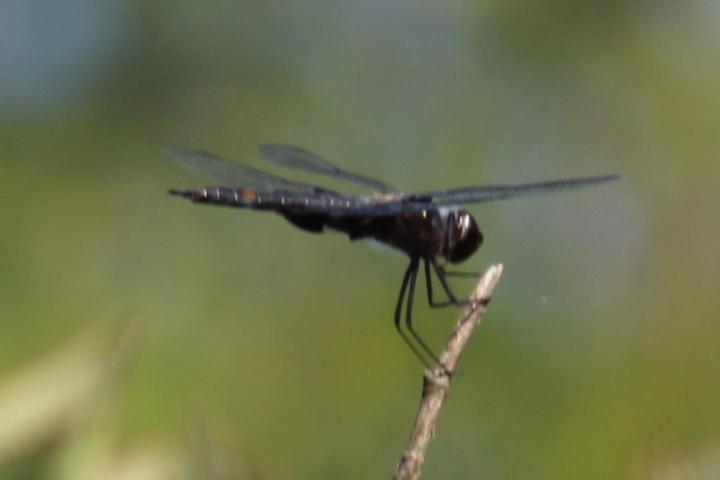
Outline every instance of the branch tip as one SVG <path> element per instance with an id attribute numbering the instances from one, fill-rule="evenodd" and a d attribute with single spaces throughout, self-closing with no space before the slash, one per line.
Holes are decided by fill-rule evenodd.
<path id="1" fill-rule="evenodd" d="M 417 480 L 420 476 L 422 465 L 430 441 L 434 436 L 439 413 L 450 388 L 450 382 L 460 357 L 467 345 L 472 334 L 479 323 L 487 305 L 491 299 L 493 291 L 503 273 L 503 264 L 498 264 L 490 267 L 480 278 L 470 297 L 470 301 L 460 315 L 444 349 L 441 354 L 439 364 L 433 369 L 424 370 L 422 396 L 415 422 L 408 444 L 395 471 L 394 480 Z"/>

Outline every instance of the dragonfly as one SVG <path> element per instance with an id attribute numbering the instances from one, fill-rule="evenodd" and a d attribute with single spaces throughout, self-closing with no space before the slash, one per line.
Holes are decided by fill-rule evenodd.
<path id="1" fill-rule="evenodd" d="M 207 177 L 214 184 L 197 188 L 168 190 L 170 194 L 182 197 L 196 203 L 275 212 L 297 227 L 307 232 L 320 233 L 328 230 L 344 233 L 352 240 L 371 239 L 398 250 L 409 257 L 394 310 L 394 326 L 404 341 L 425 366 L 439 363 L 437 356 L 413 326 L 413 307 L 417 280 L 421 264 L 424 269 L 427 297 L 430 307 L 437 308 L 467 304 L 454 293 L 447 277 L 467 277 L 479 274 L 448 270 L 446 266 L 460 264 L 473 255 L 483 242 L 483 236 L 474 217 L 462 206 L 574 189 L 603 184 L 620 179 L 617 174 L 515 184 L 475 186 L 411 193 L 404 193 L 382 181 L 343 169 L 319 155 L 297 146 L 272 143 L 259 145 L 259 153 L 267 160 L 281 166 L 347 181 L 372 190 L 368 195 L 346 194 L 312 184 L 290 180 L 253 167 L 236 163 L 200 150 L 173 148 L 165 150 L 166 154 L 187 170 Z M 438 279 L 446 298 L 438 301 L 434 294 L 432 276 L 433 272 Z"/>

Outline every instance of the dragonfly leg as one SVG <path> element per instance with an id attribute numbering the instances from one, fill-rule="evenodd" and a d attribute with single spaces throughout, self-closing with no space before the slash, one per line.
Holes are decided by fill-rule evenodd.
<path id="1" fill-rule="evenodd" d="M 431 276 L 430 262 L 426 257 L 424 260 L 424 265 L 426 284 L 427 296 L 430 307 L 435 308 L 442 308 L 450 306 L 455 305 L 455 303 L 451 301 L 436 302 L 433 297 L 432 274 Z"/>
<path id="2" fill-rule="evenodd" d="M 465 300 L 458 300 L 457 296 L 454 293 L 446 279 L 446 273 L 444 269 L 436 263 L 435 259 L 429 259 L 443 288 L 448 297 L 449 301 L 444 304 L 440 304 L 441 306 L 452 305 L 465 305 L 469 302 Z M 429 268 L 426 269 L 429 271 Z"/>
<path id="3" fill-rule="evenodd" d="M 405 294 L 408 289 L 408 285 L 412 277 L 416 278 L 418 266 L 418 260 L 413 258 L 404 275 L 394 314 L 394 324 L 397 331 L 416 356 L 423 364 L 427 368 L 432 368 L 429 361 L 425 357 L 402 329 L 400 324 Z M 408 297 L 408 307 L 406 322 L 407 325 L 411 314 L 412 299 L 414 292 L 411 291 Z M 413 337 L 417 337 L 410 326 L 410 331 L 413 332 Z M 412 289 L 414 291 L 414 279 Z"/>
<path id="4" fill-rule="evenodd" d="M 447 273 L 442 267 L 437 265 L 432 259 L 424 259 L 427 293 L 429 305 L 433 308 L 442 308 L 450 306 L 466 305 L 468 301 L 458 300 L 449 285 L 444 275 Z M 430 266 L 431 262 L 442 285 L 447 295 L 449 300 L 440 302 L 434 300 L 433 296 L 432 277 Z"/>
<path id="5" fill-rule="evenodd" d="M 433 360 L 435 364 L 439 364 L 439 361 L 437 357 L 427 344 L 414 329 L 412 323 L 412 313 L 415 290 L 419 264 L 419 260 L 415 257 L 411 262 L 410 269 L 411 273 L 409 281 L 408 294 L 406 310 L 406 318 L 405 322 L 408 330 L 422 350 Z"/>

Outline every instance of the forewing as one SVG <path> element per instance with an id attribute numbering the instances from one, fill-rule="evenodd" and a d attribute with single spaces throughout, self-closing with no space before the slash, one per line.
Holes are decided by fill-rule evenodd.
<path id="1" fill-rule="evenodd" d="M 292 168 L 305 170 L 318 174 L 332 176 L 343 179 L 372 188 L 374 190 L 382 192 L 393 192 L 397 191 L 395 188 L 379 180 L 368 177 L 342 169 L 316 154 L 304 149 L 300 147 L 273 143 L 260 145 L 259 150 L 262 156 L 274 163 Z"/>
<path id="2" fill-rule="evenodd" d="M 329 192 L 331 191 L 312 185 L 288 180 L 261 170 L 228 161 L 209 153 L 197 150 L 174 148 L 168 148 L 163 151 L 170 157 L 186 169 L 192 172 L 200 174 L 220 185 L 255 189 L 269 192 L 283 190 L 311 193 L 316 192 Z"/>
<path id="3" fill-rule="evenodd" d="M 611 175 L 564 179 L 543 182 L 508 185 L 483 186 L 462 188 L 422 193 L 408 196 L 408 200 L 417 199 L 425 199 L 438 206 L 489 202 L 524 196 L 544 194 L 592 186 L 618 180 L 620 175 Z"/>
<path id="4" fill-rule="evenodd" d="M 374 196 L 355 196 L 323 191 L 310 194 L 299 191 L 284 190 L 280 191 L 246 191 L 218 188 L 193 191 L 171 191 L 173 193 L 189 197 L 214 200 L 217 196 L 217 202 L 233 206 L 275 210 L 286 213 L 344 217 L 367 217 L 390 216 L 419 212 L 446 206 L 501 200 L 526 195 L 542 194 L 600 184 L 618 179 L 617 174 L 607 176 L 569 179 L 526 184 L 474 187 L 406 195 L 397 193 L 387 193 Z"/>
<path id="5" fill-rule="evenodd" d="M 235 197 L 243 199 L 242 206 L 254 205 L 254 208 L 274 208 L 285 211 L 291 210 L 297 213 L 324 214 L 339 216 L 384 216 L 418 212 L 423 210 L 456 205 L 488 202 L 526 196 L 550 193 L 602 184 L 619 179 L 620 175 L 609 175 L 510 185 L 478 186 L 411 194 L 387 192 L 372 196 L 359 196 L 345 195 L 310 184 L 291 181 L 254 168 L 227 161 L 219 157 L 202 151 L 182 149 L 165 149 L 166 153 L 188 170 L 201 174 L 223 186 L 257 190 L 250 192 L 237 191 Z M 331 175 L 338 168 L 312 154 L 285 155 L 291 151 L 304 152 L 304 150 L 282 145 L 265 145 L 263 154 L 280 164 Z M 341 170 L 343 179 L 353 174 Z M 365 180 L 359 183 L 368 184 Z M 203 192 L 211 191 L 203 188 Z"/>
<path id="6" fill-rule="evenodd" d="M 314 204 L 308 205 L 308 211 L 318 211 L 322 208 L 330 210 L 337 215 L 358 216 L 380 216 L 419 212 L 423 210 L 455 205 L 490 202 L 518 197 L 544 194 L 598 185 L 620 179 L 619 174 L 593 177 L 575 178 L 524 184 L 469 187 L 455 189 L 412 194 L 385 194 L 372 197 L 358 197 L 320 200 L 321 204 Z"/>
<path id="7" fill-rule="evenodd" d="M 293 192 L 260 196 L 257 201 L 266 208 L 275 208 L 302 214 L 319 214 L 354 217 L 361 216 L 371 217 L 396 215 L 463 204 L 487 202 L 528 195 L 543 194 L 601 184 L 618 179 L 617 175 L 568 179 L 544 182 L 510 185 L 472 187 L 413 194 L 388 193 L 367 197 L 322 193 L 311 196 Z"/>

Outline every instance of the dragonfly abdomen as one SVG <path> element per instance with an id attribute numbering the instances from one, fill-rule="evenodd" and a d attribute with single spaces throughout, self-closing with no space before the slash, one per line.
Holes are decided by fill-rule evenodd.
<path id="1" fill-rule="evenodd" d="M 253 207 L 257 196 L 255 190 L 223 187 L 205 187 L 205 188 L 186 190 L 169 189 L 168 193 L 187 198 L 196 203 L 205 203 L 238 207 Z"/>
<path id="2" fill-rule="evenodd" d="M 213 187 L 185 190 L 170 189 L 168 193 L 186 198 L 194 202 L 264 210 L 273 210 L 283 214 L 316 214 L 320 211 L 323 215 L 330 212 L 356 208 L 363 203 L 361 199 L 347 196 L 343 196 L 330 192 L 317 193 L 313 195 L 289 191 L 274 191 L 266 192 L 243 188 Z"/>

